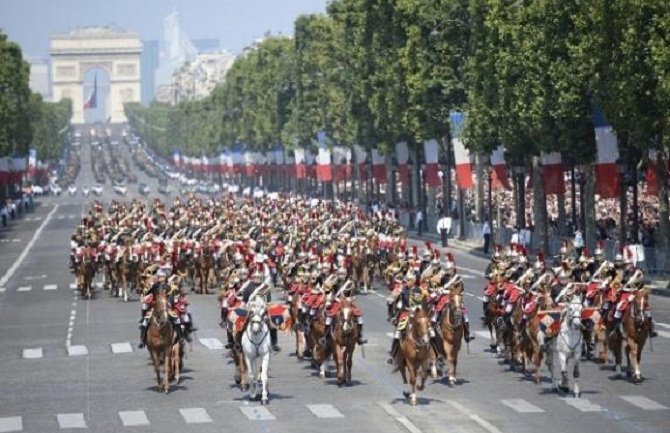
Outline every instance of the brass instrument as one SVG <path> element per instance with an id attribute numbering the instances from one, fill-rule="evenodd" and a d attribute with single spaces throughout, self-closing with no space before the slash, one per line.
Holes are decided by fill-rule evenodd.
<path id="1" fill-rule="evenodd" d="M 626 290 L 632 288 L 631 286 L 635 285 L 642 281 L 643 281 L 643 273 L 640 269 L 636 269 L 636 270 L 623 287 L 623 290 Z"/>
<path id="2" fill-rule="evenodd" d="M 446 272 L 442 269 L 430 277 L 430 286 L 434 288 L 439 286 L 439 285 L 443 278 Z"/>
<path id="3" fill-rule="evenodd" d="M 533 269 L 531 268 L 529 268 L 518 278 L 514 284 L 518 286 L 522 284 L 526 281 L 527 278 L 531 277 L 533 273 Z"/>
<path id="4" fill-rule="evenodd" d="M 326 292 L 331 292 L 337 283 L 339 277 L 335 274 L 330 274 L 323 283 L 323 287 Z"/>
<path id="5" fill-rule="evenodd" d="M 530 291 L 534 291 L 537 288 L 544 284 L 546 279 L 547 281 L 546 282 L 551 282 L 552 276 L 550 272 L 546 272 L 540 276 L 533 284 L 530 289 Z"/>
<path id="6" fill-rule="evenodd" d="M 430 277 L 434 274 L 435 270 L 435 266 L 431 263 L 425 268 L 420 277 L 422 281 L 430 279 Z"/>
<path id="7" fill-rule="evenodd" d="M 458 274 L 456 274 L 444 285 L 442 289 L 445 290 L 449 290 L 451 286 L 456 285 L 454 284 L 462 283 L 462 277 Z"/>
<path id="8" fill-rule="evenodd" d="M 354 288 L 354 282 L 349 279 L 346 280 L 346 281 L 338 291 L 335 296 L 335 298 L 339 298 L 343 296 L 348 297 L 352 292 Z"/>

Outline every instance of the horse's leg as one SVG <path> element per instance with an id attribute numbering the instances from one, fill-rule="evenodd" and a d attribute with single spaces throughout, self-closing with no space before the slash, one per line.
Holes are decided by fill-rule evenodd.
<path id="1" fill-rule="evenodd" d="M 579 384 L 580 371 L 579 368 L 580 360 L 581 356 L 576 355 L 575 358 L 575 363 L 573 371 L 574 383 L 574 388 L 573 390 L 575 398 L 579 398 L 581 394 Z"/>
<path id="2" fill-rule="evenodd" d="M 564 352 L 559 350 L 559 360 L 561 371 L 561 378 L 560 382 L 559 387 L 563 392 L 567 392 L 569 388 L 569 384 L 567 374 L 567 356 Z"/>
<path id="3" fill-rule="evenodd" d="M 352 345 L 350 349 L 346 352 L 346 379 L 347 385 L 351 385 L 352 379 L 352 374 L 353 354 L 355 349 L 355 345 Z"/>
<path id="4" fill-rule="evenodd" d="M 245 354 L 244 359 L 246 365 L 247 375 L 249 382 L 250 389 L 250 393 L 249 397 L 251 400 L 255 400 L 257 395 L 256 386 L 257 377 L 256 376 L 256 360 L 251 360 Z"/>
<path id="5" fill-rule="evenodd" d="M 180 374 L 181 366 L 180 368 L 181 358 L 181 351 L 180 344 L 178 341 L 173 347 L 172 361 L 173 363 L 174 378 L 177 384 L 180 382 Z"/>
<path id="6" fill-rule="evenodd" d="M 269 367 L 269 362 L 270 356 L 269 349 L 268 347 L 268 352 L 263 356 L 261 366 L 261 382 L 262 386 L 261 399 L 261 404 L 264 405 L 269 403 L 268 389 Z"/>
<path id="7" fill-rule="evenodd" d="M 408 368 L 409 372 L 410 391 L 410 395 L 409 399 L 412 406 L 415 406 L 417 402 L 417 398 L 416 393 L 417 389 L 417 382 L 416 384 L 417 379 L 416 374 L 417 376 L 417 370 L 416 363 L 412 362 Z"/>
<path id="8" fill-rule="evenodd" d="M 625 346 L 626 363 L 627 367 L 626 375 L 630 378 L 633 374 L 634 362 L 633 358 L 636 358 L 632 356 L 633 350 L 631 343 L 632 338 L 628 336 Z"/>
<path id="9" fill-rule="evenodd" d="M 150 352 L 151 358 L 153 363 L 156 376 L 157 384 L 157 390 L 159 393 L 162 389 L 161 383 L 160 368 L 160 360 L 158 354 L 155 350 L 151 349 L 150 348 Z"/>
<path id="10" fill-rule="evenodd" d="M 640 363 L 641 365 L 641 358 L 643 346 L 643 343 L 639 344 L 636 344 L 635 357 L 636 362 L 634 376 L 634 380 L 638 383 L 642 381 L 641 368 Z"/>
<path id="11" fill-rule="evenodd" d="M 163 350 L 163 361 L 164 369 L 163 382 L 164 392 L 167 394 L 169 391 L 169 376 L 171 357 L 171 346 Z"/>

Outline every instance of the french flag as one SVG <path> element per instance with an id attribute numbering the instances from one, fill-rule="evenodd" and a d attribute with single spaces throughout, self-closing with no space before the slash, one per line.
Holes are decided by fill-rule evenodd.
<path id="1" fill-rule="evenodd" d="M 492 180 L 491 185 L 493 189 L 504 189 L 509 190 L 511 189 L 506 169 L 506 162 L 504 156 L 505 149 L 503 145 L 501 145 L 492 152 L 490 158 L 492 170 Z"/>
<path id="2" fill-rule="evenodd" d="M 176 149 L 175 149 L 173 153 L 173 163 L 175 167 L 180 168 L 181 164 L 181 158 L 180 151 Z"/>
<path id="3" fill-rule="evenodd" d="M 305 179 L 307 174 L 306 170 L 305 159 L 305 149 L 301 148 L 294 149 L 295 161 L 295 168 L 296 178 L 301 179 Z"/>
<path id="4" fill-rule="evenodd" d="M 366 152 L 360 145 L 356 144 L 354 146 L 354 150 L 359 171 L 359 177 L 362 182 L 367 181 L 368 177 L 368 173 L 366 163 L 365 164 L 366 158 Z"/>
<path id="5" fill-rule="evenodd" d="M 227 166 L 226 159 L 226 154 L 225 150 L 220 152 L 219 156 L 219 160 L 217 168 L 217 172 L 221 174 L 225 174 Z"/>
<path id="6" fill-rule="evenodd" d="M 602 198 L 614 198 L 618 197 L 620 185 L 620 180 L 616 165 L 616 162 L 619 157 L 617 137 L 612 127 L 608 124 L 603 112 L 599 109 L 595 109 L 593 113 L 593 120 L 594 124 L 597 149 L 597 163 L 595 168 L 596 180 L 596 193 Z"/>
<path id="7" fill-rule="evenodd" d="M 450 118 L 452 130 L 452 143 L 454 150 L 457 183 L 460 189 L 468 189 L 473 186 L 472 171 L 470 160 L 470 155 L 468 150 L 464 145 L 460 137 L 464 118 L 464 114 L 460 112 L 450 112 Z"/>
<path id="8" fill-rule="evenodd" d="M 400 142 L 396 143 L 395 150 L 396 158 L 398 165 L 398 174 L 400 182 L 404 185 L 409 185 L 409 171 L 408 167 L 409 153 L 408 146 L 406 142 Z"/>
<path id="9" fill-rule="evenodd" d="M 244 145 L 241 143 L 237 143 L 232 147 L 231 152 L 231 160 L 233 168 L 233 173 L 242 173 L 244 164 Z"/>
<path id="10" fill-rule="evenodd" d="M 544 191 L 545 195 L 554 194 L 564 194 L 565 190 L 564 171 L 562 162 L 561 153 L 559 152 L 546 153 L 542 152 L 541 156 L 542 166 L 542 174 L 544 185 Z"/>
<path id="11" fill-rule="evenodd" d="M 439 163 L 439 145 L 436 139 L 432 139 L 425 142 L 424 143 L 425 162 L 424 171 L 424 178 L 428 186 L 432 187 L 436 187 L 440 185 L 440 178 L 438 173 L 439 169 L 438 165 Z"/>
<path id="12" fill-rule="evenodd" d="M 332 181 L 333 177 L 331 163 L 331 152 L 326 143 L 326 135 L 324 131 L 318 131 L 317 136 L 318 147 L 317 166 L 316 176 L 319 181 L 326 182 Z"/>
<path id="13" fill-rule="evenodd" d="M 316 176 L 315 161 L 316 163 L 316 156 L 312 153 L 310 149 L 305 149 L 305 163 L 307 175 L 310 178 L 315 178 Z"/>
<path id="14" fill-rule="evenodd" d="M 294 178 L 296 177 L 296 173 L 295 166 L 296 168 L 295 160 L 295 156 L 289 153 L 283 155 L 284 169 L 287 176 L 290 177 Z"/>
<path id="15" fill-rule="evenodd" d="M 374 180 L 378 183 L 386 184 L 387 178 L 385 160 L 384 156 L 380 153 L 378 149 L 374 148 L 372 151 L 372 168 Z"/>
<path id="16" fill-rule="evenodd" d="M 342 181 L 351 176 L 351 149 L 347 148 L 343 146 L 335 146 L 333 150 L 333 156 L 335 160 L 335 179 L 338 181 Z"/>

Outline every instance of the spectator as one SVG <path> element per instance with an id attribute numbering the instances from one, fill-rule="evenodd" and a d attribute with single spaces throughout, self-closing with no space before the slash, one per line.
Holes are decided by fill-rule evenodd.
<path id="1" fill-rule="evenodd" d="M 485 220 L 482 226 L 482 234 L 484 241 L 484 253 L 487 254 L 489 253 L 490 242 L 491 236 L 491 228 L 489 224 L 488 220 L 489 219 Z"/>
<path id="2" fill-rule="evenodd" d="M 415 219 L 417 232 L 418 232 L 418 236 L 422 236 L 423 222 L 423 214 L 421 208 L 416 211 Z"/>
<path id="3" fill-rule="evenodd" d="M 438 221 L 437 227 L 439 235 L 440 233 L 442 243 L 442 247 L 448 247 L 448 236 L 450 232 L 452 223 L 452 218 L 443 214 Z"/>
<path id="4" fill-rule="evenodd" d="M 584 241 L 583 236 L 579 227 L 575 233 L 575 236 L 573 242 L 574 247 L 576 251 L 578 257 L 581 256 L 583 248 L 584 248 Z"/>

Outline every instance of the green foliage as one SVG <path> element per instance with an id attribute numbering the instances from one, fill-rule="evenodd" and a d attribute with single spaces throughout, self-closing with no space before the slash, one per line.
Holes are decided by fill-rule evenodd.
<path id="1" fill-rule="evenodd" d="M 29 102 L 30 98 L 29 81 L 29 66 L 23 59 L 20 47 L 16 44 L 7 40 L 7 36 L 0 32 L 0 156 L 16 153 L 26 155 L 31 141 L 33 131 L 30 123 Z"/>

